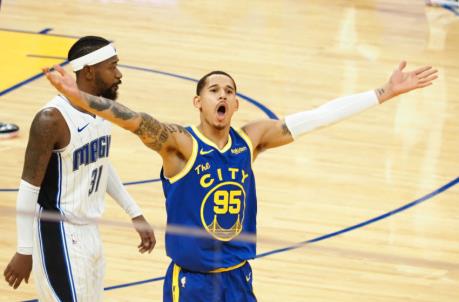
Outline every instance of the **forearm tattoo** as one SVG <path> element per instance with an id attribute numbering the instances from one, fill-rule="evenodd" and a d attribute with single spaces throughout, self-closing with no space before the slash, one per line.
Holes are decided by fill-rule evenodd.
<path id="1" fill-rule="evenodd" d="M 385 92 L 384 88 L 378 88 L 377 90 L 376 88 L 376 93 L 378 97 L 379 97 L 385 93 Z"/>
<path id="2" fill-rule="evenodd" d="M 116 117 L 121 119 L 124 120 L 128 120 L 133 118 L 138 114 L 123 105 L 119 103 L 113 102 L 111 109 L 111 110 Z"/>
<path id="3" fill-rule="evenodd" d="M 282 135 L 290 135 L 291 137 L 291 133 L 287 126 L 285 122 L 282 125 Z"/>
<path id="4" fill-rule="evenodd" d="M 103 111 L 109 108 L 110 108 L 112 101 L 107 99 L 82 92 L 81 93 L 85 99 L 90 108 L 92 108 L 98 111 Z"/>
<path id="5" fill-rule="evenodd" d="M 87 103 L 89 107 L 98 111 L 103 111 L 109 109 L 111 110 L 115 117 L 123 120 L 127 120 L 132 118 L 136 116 L 136 113 L 131 110 L 123 105 L 112 100 L 101 97 L 94 96 L 86 93 L 82 93 L 85 98 Z"/>
<path id="6" fill-rule="evenodd" d="M 182 133 L 189 135 L 185 128 L 181 126 L 173 124 L 163 124 L 149 115 L 145 113 L 140 113 L 142 120 L 138 129 L 134 133 L 138 135 L 146 145 L 154 150 L 159 151 L 161 150 L 165 142 L 169 139 L 170 135 L 175 132 Z"/>

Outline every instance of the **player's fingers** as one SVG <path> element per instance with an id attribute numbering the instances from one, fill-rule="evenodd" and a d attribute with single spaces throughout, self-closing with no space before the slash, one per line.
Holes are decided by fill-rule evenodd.
<path id="1" fill-rule="evenodd" d="M 8 265 L 5 269 L 3 273 L 5 278 L 11 273 L 10 266 Z"/>
<path id="2" fill-rule="evenodd" d="M 417 89 L 418 88 L 422 88 L 432 85 L 432 82 L 427 82 L 429 83 L 426 83 L 418 85 Z"/>
<path id="3" fill-rule="evenodd" d="M 428 77 L 437 73 L 439 71 L 435 69 L 428 69 L 421 73 L 416 76 L 421 79 L 424 78 Z"/>
<path id="4" fill-rule="evenodd" d="M 149 252 L 151 253 L 151 252 L 154 248 L 156 244 L 156 239 L 153 234 L 153 237 L 151 239 L 151 243 Z"/>
<path id="5" fill-rule="evenodd" d="M 7 281 L 11 287 L 12 286 L 13 286 L 16 279 L 16 276 L 15 275 L 11 275 L 8 279 Z"/>
<path id="6" fill-rule="evenodd" d="M 14 283 L 13 286 L 14 289 L 17 289 L 21 283 L 23 278 L 22 277 L 18 277 L 18 279 L 17 277 Z"/>
<path id="7" fill-rule="evenodd" d="M 151 253 L 154 248 L 155 245 L 153 244 L 151 244 L 149 250 L 148 248 L 148 253 Z"/>
<path id="8" fill-rule="evenodd" d="M 145 254 L 146 248 L 143 246 L 139 248 L 139 252 L 143 254 L 144 252 Z"/>
<path id="9" fill-rule="evenodd" d="M 52 67 L 59 72 L 59 75 L 60 73 L 63 77 L 65 75 L 65 71 L 64 68 L 59 65 L 55 65 Z"/>
<path id="10" fill-rule="evenodd" d="M 406 61 L 401 61 L 398 68 L 401 72 L 405 67 L 406 67 L 407 63 Z"/>
<path id="11" fill-rule="evenodd" d="M 149 244 L 146 238 L 143 237 L 138 247 L 140 249 L 138 250 L 143 250 L 147 248 Z"/>
<path id="12" fill-rule="evenodd" d="M 8 267 L 5 271 L 4 274 L 5 280 L 8 281 L 9 281 L 9 280 L 13 274 L 14 272 L 13 270 Z"/>
<path id="13" fill-rule="evenodd" d="M 431 82 L 439 77 L 436 75 L 432 75 L 432 76 L 425 78 L 424 78 L 420 80 L 419 81 L 420 84 L 425 84 L 423 83 Z"/>
<path id="14" fill-rule="evenodd" d="M 413 71 L 416 75 L 418 75 L 428 70 L 432 69 L 432 67 L 430 66 L 424 66 L 422 67 L 421 67 Z"/>
<path id="15" fill-rule="evenodd" d="M 28 284 L 29 279 L 31 272 L 30 270 L 29 272 L 25 277 L 24 279 L 27 284 Z"/>

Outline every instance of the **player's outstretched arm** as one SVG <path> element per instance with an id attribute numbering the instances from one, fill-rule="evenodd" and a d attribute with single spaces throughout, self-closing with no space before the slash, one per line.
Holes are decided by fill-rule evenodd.
<path id="1" fill-rule="evenodd" d="M 105 98 L 92 95 L 79 90 L 75 81 L 61 66 L 55 65 L 52 71 L 47 68 L 42 69 L 49 81 L 55 88 L 69 99 L 72 104 L 85 110 L 101 117 L 119 126 L 136 134 L 142 140 L 145 145 L 161 154 L 164 158 L 169 156 L 171 150 L 177 150 L 181 153 L 184 153 L 186 158 L 187 153 L 191 153 L 192 145 L 192 140 L 188 132 L 180 125 L 162 123 L 147 113 L 137 112 L 132 110 L 118 102 Z"/>
<path id="2" fill-rule="evenodd" d="M 335 99 L 320 106 L 314 109 L 286 116 L 284 120 L 265 120 L 253 122 L 244 126 L 243 129 L 251 139 L 255 150 L 255 156 L 264 150 L 284 145 L 293 141 L 293 139 L 312 130 L 326 126 L 335 123 L 399 95 L 417 89 L 429 86 L 437 77 L 437 71 L 430 66 L 426 66 L 410 71 L 403 71 L 407 64 L 404 60 L 402 61 L 392 74 L 386 84 L 375 90 Z"/>

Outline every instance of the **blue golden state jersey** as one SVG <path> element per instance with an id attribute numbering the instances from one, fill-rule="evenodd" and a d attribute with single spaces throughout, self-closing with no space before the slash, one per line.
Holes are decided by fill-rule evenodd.
<path id="1" fill-rule="evenodd" d="M 248 259 L 254 258 L 256 254 L 256 247 L 254 242 L 246 242 L 237 240 L 238 234 L 256 234 L 256 221 L 257 203 L 254 177 L 251 164 L 253 152 L 251 141 L 242 130 L 237 131 L 230 127 L 228 143 L 221 150 L 195 127 L 187 128 L 193 139 L 193 152 L 184 169 L 177 176 L 167 179 L 161 170 L 161 178 L 166 199 L 167 221 L 168 225 L 201 229 L 208 233 L 209 237 L 189 236 L 166 233 L 166 252 L 176 264 L 191 271 L 204 272 L 234 266 Z"/>

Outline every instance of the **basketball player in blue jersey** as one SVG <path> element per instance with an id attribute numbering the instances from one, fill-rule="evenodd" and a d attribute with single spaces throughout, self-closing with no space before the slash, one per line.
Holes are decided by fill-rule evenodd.
<path id="1" fill-rule="evenodd" d="M 166 251 L 172 261 L 167 272 L 164 284 L 164 301 L 171 302 L 223 301 L 230 302 L 241 302 L 256 301 L 252 287 L 252 273 L 248 261 L 256 256 L 255 242 L 238 240 L 242 233 L 255 235 L 257 206 L 254 176 L 251 165 L 262 151 L 290 143 L 299 136 L 312 130 L 338 121 L 388 100 L 400 94 L 430 85 L 438 72 L 430 67 L 423 67 L 410 72 L 403 72 L 407 62 L 402 62 L 384 86 L 375 90 L 335 99 L 315 109 L 290 115 L 281 120 L 266 119 L 252 122 L 237 130 L 231 127 L 232 116 L 238 110 L 239 102 L 236 96 L 236 84 L 231 76 L 221 71 L 210 72 L 199 80 L 193 103 L 200 116 L 200 124 L 187 128 L 174 124 L 163 123 L 146 113 L 135 112 L 119 103 L 100 97 L 96 97 L 79 90 L 74 81 L 60 66 L 55 66 L 56 71 L 44 70 L 49 81 L 74 104 L 106 119 L 136 134 L 144 144 L 158 153 L 162 157 L 163 163 L 161 178 L 166 199 L 167 220 L 168 224 L 202 229 L 209 237 L 195 237 L 166 233 Z"/>
<path id="2" fill-rule="evenodd" d="M 111 126 L 108 121 L 92 114 L 81 107 L 73 105 L 62 95 L 58 95 L 39 111 L 32 122 L 23 171 L 17 199 L 17 208 L 19 212 L 17 219 L 18 244 L 16 253 L 4 271 L 5 280 L 16 290 L 23 280 L 28 281 L 32 267 L 40 301 L 102 301 L 104 271 L 105 265 L 98 226 L 88 222 L 101 217 L 104 207 L 105 192 L 109 193 L 131 218 L 141 239 L 138 249 L 142 253 L 151 251 L 156 243 L 153 231 L 146 221 L 137 205 L 127 192 L 108 159 L 111 139 Z M 77 89 L 115 101 L 122 75 L 117 67 L 118 59 L 116 51 L 109 41 L 99 37 L 88 36 L 80 39 L 69 50 L 68 59 L 77 75 Z M 46 214 L 54 213 L 54 217 L 63 217 L 66 221 L 46 220 Z M 22 214 L 37 212 L 36 217 Z"/>

